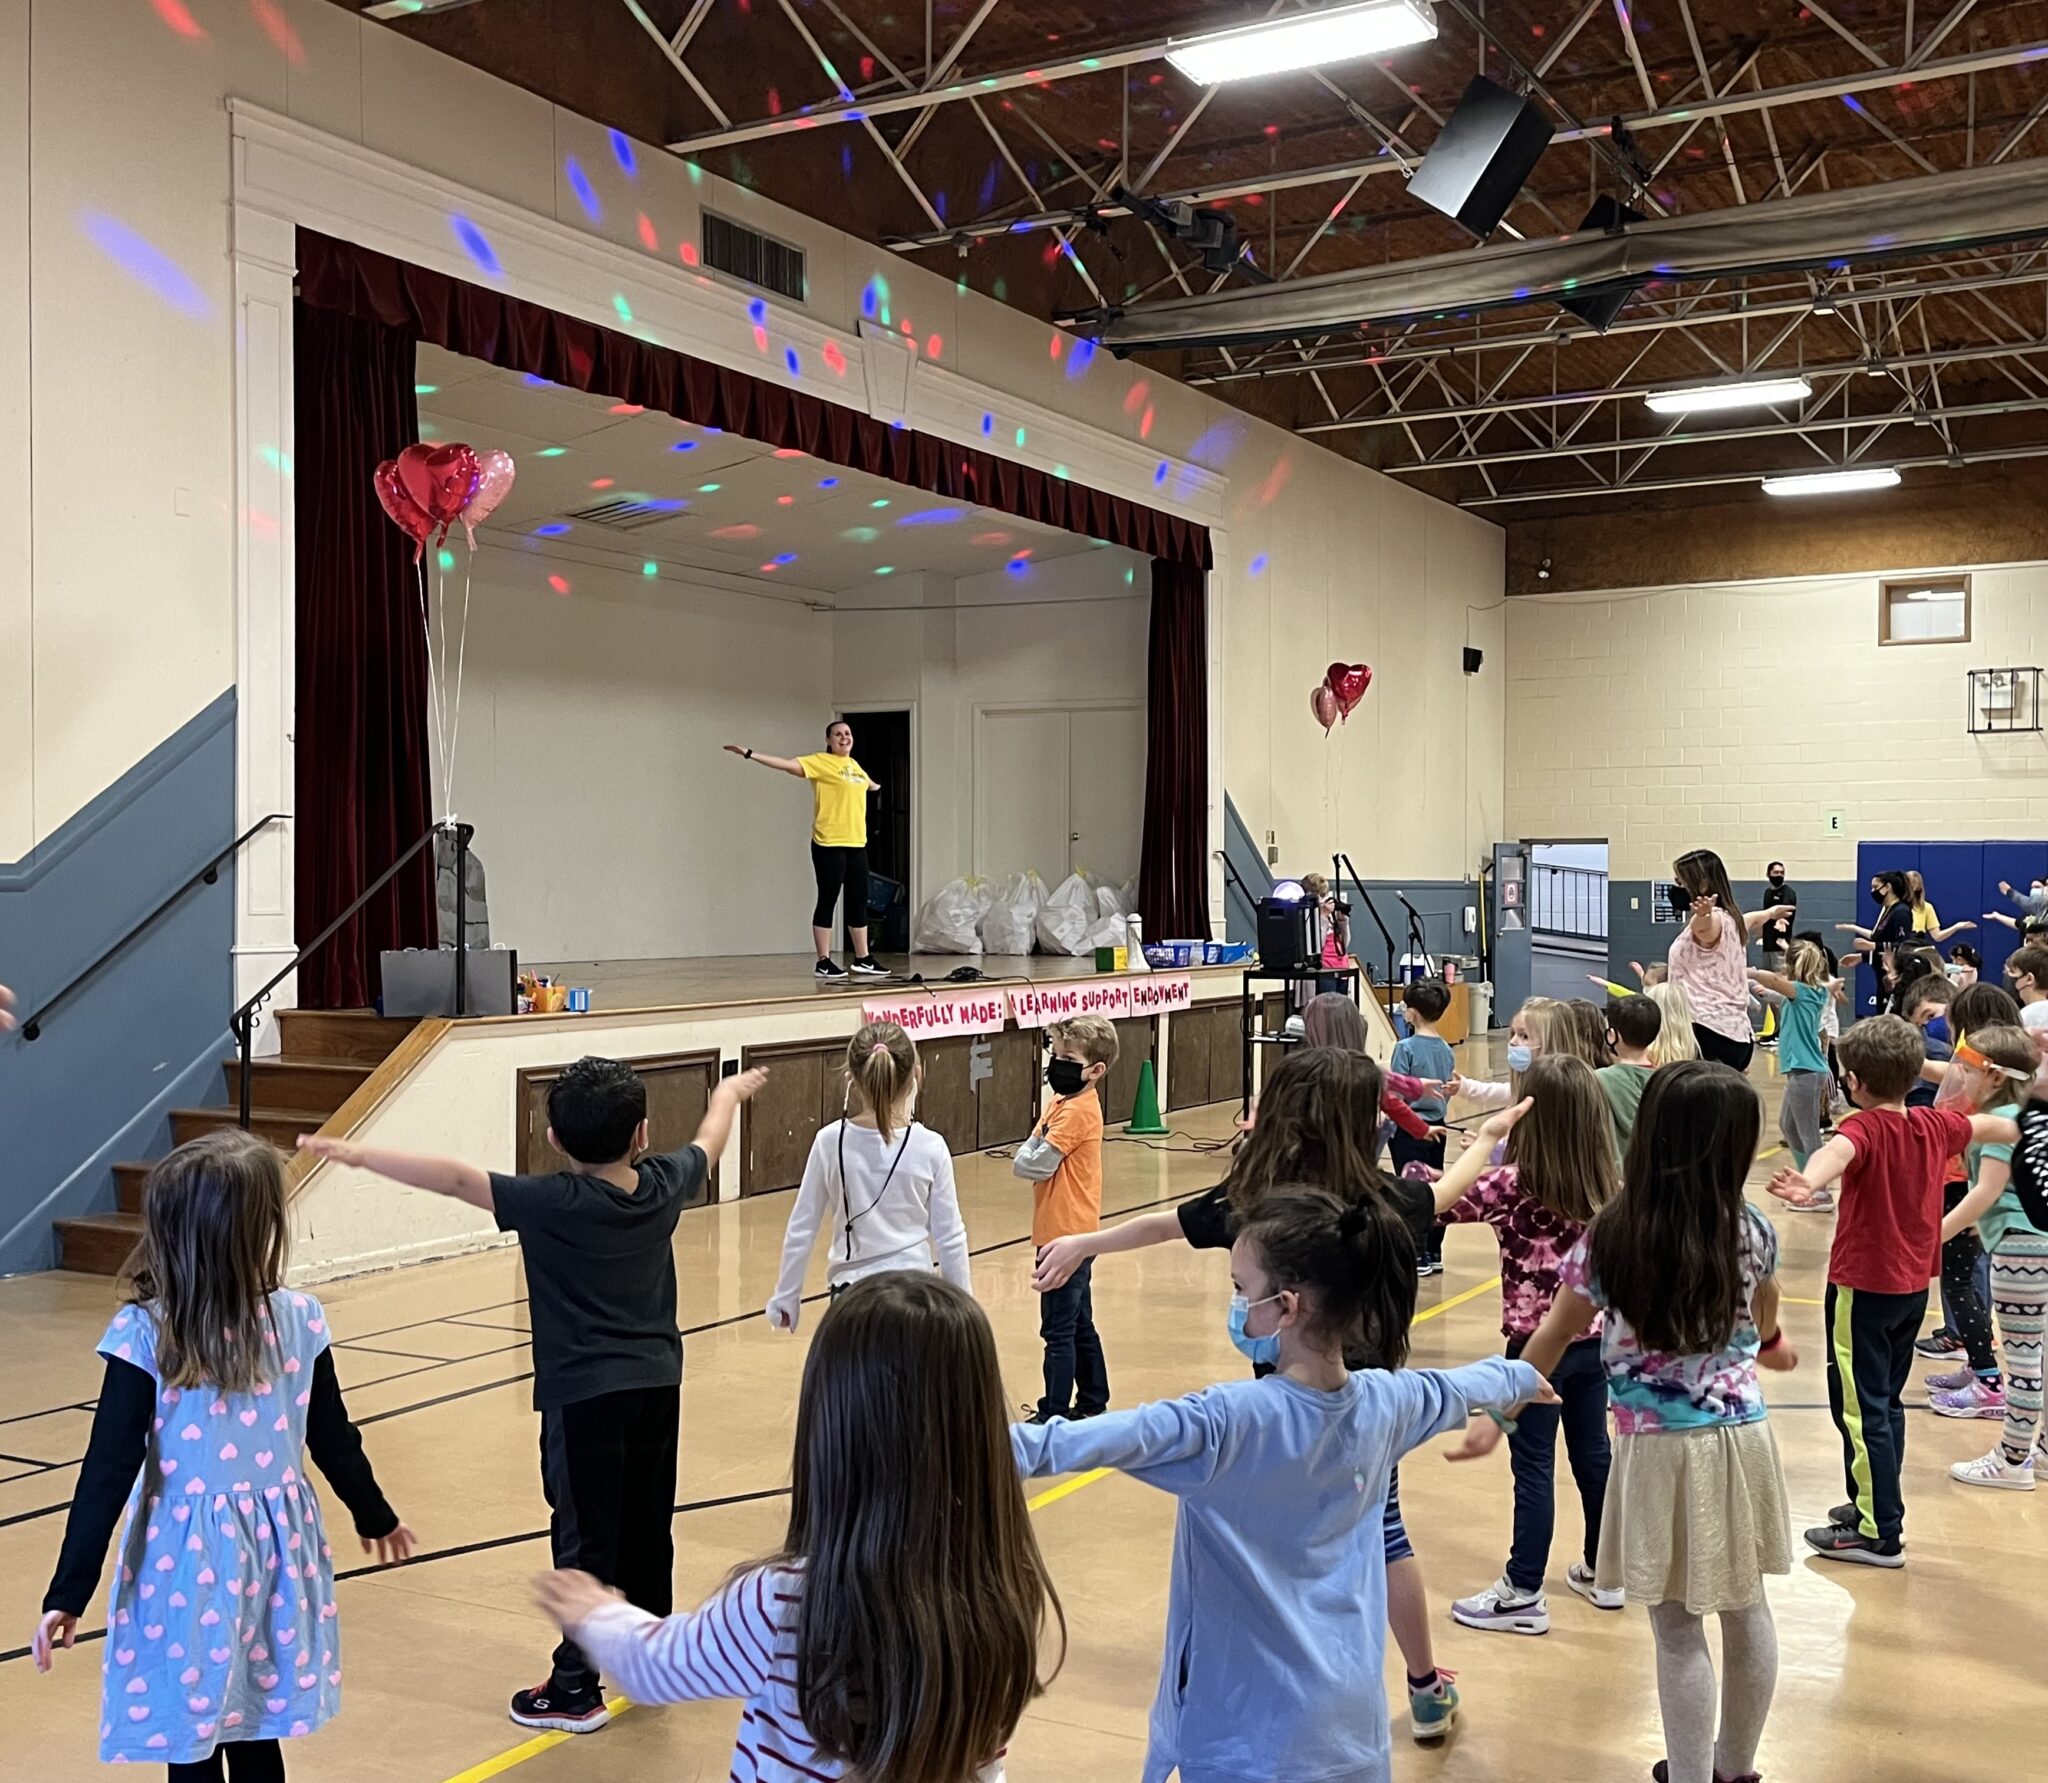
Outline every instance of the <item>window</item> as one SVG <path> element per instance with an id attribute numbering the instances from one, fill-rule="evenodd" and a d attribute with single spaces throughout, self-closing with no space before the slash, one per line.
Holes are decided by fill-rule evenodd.
<path id="1" fill-rule="evenodd" d="M 1879 626 L 1880 645 L 1967 642 L 1970 637 L 1970 590 L 1968 577 L 1949 576 L 1891 580 L 1881 583 Z"/>

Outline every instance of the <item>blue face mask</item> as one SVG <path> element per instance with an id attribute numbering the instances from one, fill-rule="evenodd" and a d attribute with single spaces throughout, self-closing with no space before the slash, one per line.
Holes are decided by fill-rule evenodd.
<path id="1" fill-rule="evenodd" d="M 1924 1031 L 1929 1039 L 1945 1043 L 1950 1039 L 1947 1018 L 1938 1016 L 1929 1021 Z"/>
<path id="2" fill-rule="evenodd" d="M 1277 1332 L 1267 1336 L 1252 1336 L 1246 1329 L 1249 1312 L 1254 1305 L 1278 1299 L 1279 1295 L 1269 1296 L 1257 1302 L 1251 1302 L 1241 1293 L 1232 1297 L 1229 1307 L 1227 1326 L 1230 1339 L 1239 1352 L 1255 1365 L 1271 1366 L 1279 1362 L 1280 1340 Z"/>
<path id="3" fill-rule="evenodd" d="M 1533 1058 L 1533 1051 L 1530 1046 L 1521 1044 L 1510 1044 L 1507 1050 L 1507 1062 L 1511 1071 L 1522 1072 L 1529 1068 Z"/>

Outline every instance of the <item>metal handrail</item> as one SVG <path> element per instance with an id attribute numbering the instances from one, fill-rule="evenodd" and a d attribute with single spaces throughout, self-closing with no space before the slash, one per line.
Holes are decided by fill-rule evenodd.
<path id="1" fill-rule="evenodd" d="M 301 947 L 294 957 L 237 1009 L 231 1019 L 239 1054 L 239 1124 L 246 1129 L 250 1124 L 254 1029 L 258 1010 L 280 983 L 339 931 L 428 844 L 445 830 L 455 837 L 456 907 L 455 1015 L 467 1014 L 466 861 L 475 826 L 455 821 L 435 824 L 412 844 L 312 941 Z"/>
<path id="2" fill-rule="evenodd" d="M 199 885 L 217 883 L 221 867 L 252 837 L 271 824 L 285 820 L 291 814 L 274 812 L 258 820 L 196 871 L 21 1023 L 22 1040 L 31 1043 L 40 1037 L 43 1023 L 84 985 Z"/>

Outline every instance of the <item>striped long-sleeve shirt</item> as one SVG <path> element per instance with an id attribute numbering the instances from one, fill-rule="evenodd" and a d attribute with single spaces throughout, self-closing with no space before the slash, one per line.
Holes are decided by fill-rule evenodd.
<path id="1" fill-rule="evenodd" d="M 574 1637 L 594 1665 L 614 1678 L 630 1698 L 648 1704 L 735 1698 L 743 1703 L 730 1774 L 731 1783 L 827 1783 L 844 1775 L 841 1764 L 817 1752 L 800 1713 L 796 1688 L 796 1629 L 805 1577 L 800 1566 L 767 1565 L 739 1575 L 697 1610 L 660 1619 L 622 1602 L 608 1604 L 574 1630 Z M 976 1783 L 1004 1783 L 1000 1761 L 984 1770 Z"/>

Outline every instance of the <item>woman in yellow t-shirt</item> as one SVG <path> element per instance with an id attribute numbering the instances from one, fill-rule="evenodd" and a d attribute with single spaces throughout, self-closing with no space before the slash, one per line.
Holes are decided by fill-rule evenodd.
<path id="1" fill-rule="evenodd" d="M 1918 871 L 1910 870 L 1906 874 L 1908 885 L 1908 903 L 1914 931 L 1931 942 L 1940 943 L 1948 941 L 1953 935 L 1976 929 L 1976 922 L 1962 921 L 1945 927 L 1940 924 L 1937 910 L 1926 896 L 1924 881 Z"/>
<path id="2" fill-rule="evenodd" d="M 736 744 L 724 745 L 726 751 L 811 783 L 815 799 L 811 854 L 818 891 L 812 930 L 817 956 L 815 975 L 822 982 L 844 981 L 850 972 L 833 961 L 831 945 L 835 907 L 843 892 L 846 925 L 852 950 L 851 976 L 878 978 L 890 975 L 869 950 L 866 799 L 880 789 L 852 757 L 853 733 L 843 719 L 827 726 L 825 750 L 793 759 L 780 758 Z"/>

